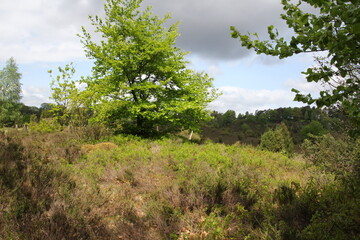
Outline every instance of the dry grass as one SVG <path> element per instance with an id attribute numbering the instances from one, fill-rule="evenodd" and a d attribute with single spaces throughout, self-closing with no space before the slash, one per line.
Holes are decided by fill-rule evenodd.
<path id="1" fill-rule="evenodd" d="M 85 144 L 81 146 L 81 151 L 83 154 L 87 154 L 93 151 L 104 150 L 104 151 L 108 151 L 110 150 L 118 147 L 117 145 L 111 142 L 102 142 L 104 143 L 92 144 Z"/>

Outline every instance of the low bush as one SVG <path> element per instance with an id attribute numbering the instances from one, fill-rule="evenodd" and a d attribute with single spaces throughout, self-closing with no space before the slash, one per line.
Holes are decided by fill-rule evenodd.
<path id="1" fill-rule="evenodd" d="M 38 122 L 30 122 L 28 126 L 29 126 L 29 130 L 33 132 L 44 133 L 49 133 L 61 130 L 62 128 L 60 124 L 59 124 L 55 121 L 51 119 L 42 119 Z"/>
<path id="2" fill-rule="evenodd" d="M 335 173 L 336 175 L 341 176 L 349 174 L 353 174 L 358 171 L 357 166 L 360 160 L 359 159 L 360 139 L 356 140 L 348 138 L 342 139 L 335 139 L 331 134 L 327 134 L 322 136 L 312 136 L 312 140 L 306 139 L 302 146 L 306 159 L 312 163 L 329 172 Z"/>

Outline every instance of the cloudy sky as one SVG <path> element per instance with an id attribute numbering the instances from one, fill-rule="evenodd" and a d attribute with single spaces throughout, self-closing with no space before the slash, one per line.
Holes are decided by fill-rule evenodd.
<path id="1" fill-rule="evenodd" d="M 181 35 L 178 39 L 177 44 L 182 50 L 192 52 L 187 56 L 191 63 L 190 67 L 199 71 L 205 71 L 215 79 L 214 84 L 223 94 L 219 99 L 210 104 L 209 108 L 222 112 L 231 109 L 241 113 L 265 109 L 301 105 L 292 101 L 294 95 L 290 90 L 296 88 L 305 92 L 318 92 L 319 86 L 308 84 L 300 72 L 312 65 L 313 55 L 300 55 L 284 60 L 262 55 L 256 55 L 251 51 L 242 48 L 239 41 L 230 37 L 230 26 L 235 26 L 242 32 L 257 32 L 262 39 L 266 39 L 266 30 L 268 25 L 275 25 L 284 36 L 290 33 L 280 18 L 282 11 L 281 0 L 224 0 L 220 1 L 210 0 L 201 1 L 187 0 L 144 0 L 142 5 L 152 5 L 154 13 L 161 16 L 167 13 L 172 13 L 172 22 L 182 21 L 179 30 Z M 8 58 L 14 57 L 19 66 L 19 70 L 22 74 L 23 102 L 28 105 L 38 106 L 44 102 L 49 102 L 50 90 L 49 84 L 51 80 L 47 71 L 72 62 L 77 70 L 77 77 L 89 75 L 91 68 L 91 62 L 86 58 L 80 41 L 76 34 L 81 32 L 81 26 L 90 29 L 88 15 L 98 15 L 102 16 L 104 0 L 0 0 L 0 67 L 2 68 Z"/>

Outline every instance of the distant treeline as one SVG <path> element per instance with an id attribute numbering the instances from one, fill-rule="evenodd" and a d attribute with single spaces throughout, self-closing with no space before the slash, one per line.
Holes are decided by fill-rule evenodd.
<path id="1" fill-rule="evenodd" d="M 344 135 L 352 127 L 350 122 L 340 108 L 329 108 L 323 109 L 307 106 L 290 108 L 292 107 L 263 110 L 258 110 L 254 113 L 236 114 L 235 110 L 229 110 L 224 113 L 220 113 L 215 111 L 211 112 L 212 120 L 203 123 L 201 135 L 203 139 L 210 139 L 215 142 L 230 144 L 240 141 L 242 143 L 256 146 L 260 144 L 261 136 L 267 131 L 276 128 L 280 123 L 284 123 L 287 127 L 290 133 L 295 146 L 299 146 L 303 141 L 311 135 L 319 136 L 330 132 L 334 136 Z M 18 103 L 18 107 L 20 114 L 16 121 L 6 122 L 1 122 L 1 126 L 12 126 L 16 125 L 21 126 L 25 124 L 38 122 L 44 119 L 56 118 L 58 114 L 53 104 L 47 103 L 42 103 L 40 107 L 28 106 L 22 103 Z"/>
<path id="2" fill-rule="evenodd" d="M 291 107 L 256 111 L 255 114 L 250 113 L 240 114 L 237 117 L 235 111 L 229 110 L 224 113 L 220 113 L 215 111 L 211 114 L 214 118 L 203 127 L 202 133 L 204 138 L 208 138 L 216 142 L 221 142 L 227 144 L 232 144 L 238 141 L 248 144 L 258 145 L 262 134 L 268 130 L 274 128 L 281 123 L 285 123 L 291 134 L 295 145 L 299 144 L 311 134 L 316 135 L 321 135 L 328 132 L 336 135 L 345 133 L 350 124 L 343 113 L 340 108 L 331 108 L 323 109 L 308 106 L 304 107 Z"/>
<path id="3" fill-rule="evenodd" d="M 39 106 L 41 107 L 32 106 L 28 106 L 22 103 L 19 104 L 20 108 L 21 116 L 22 116 L 17 123 L 21 125 L 29 123 L 32 121 L 38 121 L 42 118 L 51 118 L 53 114 L 49 111 L 53 108 L 51 104 L 49 103 L 43 103 Z"/>

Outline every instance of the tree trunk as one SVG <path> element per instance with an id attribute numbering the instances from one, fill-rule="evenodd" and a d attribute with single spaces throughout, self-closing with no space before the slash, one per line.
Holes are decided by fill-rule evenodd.
<path id="1" fill-rule="evenodd" d="M 190 142 L 192 140 L 193 132 L 192 130 L 189 137 Z"/>

